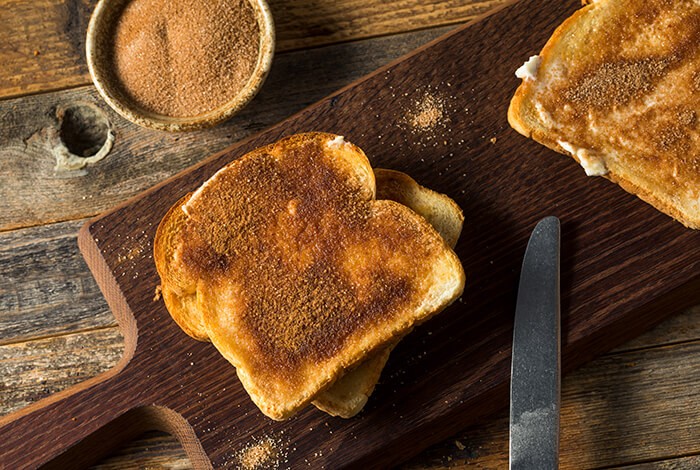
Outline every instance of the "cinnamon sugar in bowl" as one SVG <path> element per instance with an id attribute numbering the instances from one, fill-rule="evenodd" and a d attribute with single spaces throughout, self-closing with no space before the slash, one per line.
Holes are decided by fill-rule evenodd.
<path id="1" fill-rule="evenodd" d="M 172 131 L 194 130 L 212 126 L 226 120 L 245 106 L 259 90 L 269 71 L 274 50 L 274 26 L 266 0 L 99 0 L 89 24 L 86 45 L 87 62 L 94 84 L 107 103 L 125 118 L 137 124 L 154 129 Z"/>

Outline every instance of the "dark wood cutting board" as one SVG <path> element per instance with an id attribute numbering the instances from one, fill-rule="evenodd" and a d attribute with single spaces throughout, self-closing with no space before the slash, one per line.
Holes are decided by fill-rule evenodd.
<path id="1" fill-rule="evenodd" d="M 125 439 L 153 427 L 176 434 L 196 467 L 235 467 L 242 450 L 258 442 L 274 444 L 281 467 L 303 468 L 382 467 L 398 462 L 507 405 L 513 316 L 520 265 L 529 233 L 541 217 L 554 214 L 562 220 L 563 369 L 568 371 L 641 332 L 675 311 L 700 302 L 700 232 L 690 231 L 603 178 L 588 178 L 572 159 L 556 154 L 513 132 L 506 122 L 507 105 L 518 83 L 513 71 L 532 54 L 539 51 L 556 26 L 580 5 L 578 1 L 550 2 L 523 0 L 455 31 L 307 109 L 275 127 L 234 146 L 87 224 L 79 237 L 80 247 L 125 333 L 126 356 L 114 370 L 3 419 L 0 423 L 0 456 L 6 468 L 34 467 L 45 462 L 58 469 L 86 464 Z M 220 167 L 252 149 L 293 133 L 314 130 L 339 133 L 365 150 L 374 166 L 403 170 L 424 185 L 452 196 L 464 210 L 467 222 L 456 250 L 466 270 L 467 286 L 461 300 L 411 334 L 396 348 L 366 409 L 354 420 L 334 419 L 311 407 L 286 423 L 270 421 L 257 410 L 240 385 L 233 368 L 210 345 L 189 339 L 171 320 L 162 302 L 153 300 L 158 280 L 151 255 L 154 230 L 171 204 L 203 182 Z M 435 125 L 423 130 L 414 117 L 428 95 L 445 113 Z"/>

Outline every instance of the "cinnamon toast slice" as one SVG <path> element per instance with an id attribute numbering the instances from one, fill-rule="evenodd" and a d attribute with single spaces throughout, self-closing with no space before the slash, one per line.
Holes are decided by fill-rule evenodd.
<path id="1" fill-rule="evenodd" d="M 169 257 L 156 254 L 156 260 L 178 259 L 186 268 L 188 284 L 195 280 L 195 304 L 202 315 L 202 325 L 197 319 L 189 327 L 190 333 L 204 333 L 234 366 L 247 392 L 264 413 L 277 420 L 289 417 L 345 373 L 374 353 L 386 349 L 392 342 L 454 300 L 463 290 L 464 274 L 457 257 L 427 222 L 405 206 L 389 201 L 375 201 L 374 175 L 363 152 L 335 135 L 311 133 L 291 137 L 253 152 L 226 166 L 189 198 L 182 207 L 187 219 L 183 229 L 188 241 Z M 189 292 L 176 284 L 174 291 Z M 161 276 L 170 271 L 159 266 Z"/>
<path id="2" fill-rule="evenodd" d="M 164 217 L 156 235 L 155 254 L 157 265 L 165 267 L 161 287 L 164 301 L 175 322 L 189 335 L 201 341 L 208 341 L 207 333 L 203 326 L 201 313 L 196 306 L 195 285 L 190 281 L 175 276 L 180 265 L 173 257 L 177 247 L 182 241 L 183 227 L 187 217 L 181 206 L 190 198 L 189 194 L 177 201 Z M 455 245 L 461 232 L 464 219 L 461 209 L 451 198 L 424 187 L 402 172 L 384 169 L 374 169 L 377 191 L 377 199 L 388 199 L 405 205 L 426 219 L 438 232 L 452 249 Z M 318 394 L 312 403 L 318 408 L 333 416 L 349 418 L 360 412 L 373 391 L 391 351 L 394 345 L 367 359 L 353 370 L 348 371 L 327 389 Z"/>
<path id="3" fill-rule="evenodd" d="M 512 99 L 507 118 L 516 131 L 576 160 L 590 176 L 604 176 L 690 228 L 700 229 L 700 46 L 700 3 L 692 0 L 598 0 L 590 2 L 559 26 L 541 51 L 516 72 L 523 81 Z"/>

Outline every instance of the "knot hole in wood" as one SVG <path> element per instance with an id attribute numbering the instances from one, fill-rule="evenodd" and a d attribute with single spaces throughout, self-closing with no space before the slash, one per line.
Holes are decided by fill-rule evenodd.
<path id="1" fill-rule="evenodd" d="M 97 162 L 106 156 L 111 149 L 114 141 L 114 134 L 111 128 L 111 124 L 106 114 L 96 105 L 89 103 L 77 103 L 58 108 L 56 114 L 58 129 L 57 135 L 58 139 L 53 149 L 57 161 L 56 170 L 76 170 L 82 168 L 88 164 Z"/>

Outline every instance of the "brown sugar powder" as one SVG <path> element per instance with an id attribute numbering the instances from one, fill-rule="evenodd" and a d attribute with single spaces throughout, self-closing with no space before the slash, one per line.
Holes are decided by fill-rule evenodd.
<path id="1" fill-rule="evenodd" d="M 157 114 L 175 117 L 197 116 L 218 108 L 234 98 L 245 86 L 254 71 L 259 51 L 260 31 L 255 12 L 248 0 L 132 0 L 125 7 L 115 26 L 113 53 L 113 67 L 124 93 L 143 109 Z"/>
<path id="2" fill-rule="evenodd" d="M 634 61 L 624 61 L 603 63 L 600 67 L 588 73 L 571 87 L 565 90 L 563 96 L 568 100 L 574 103 L 578 103 L 595 108 L 608 108 L 615 105 L 623 105 L 650 91 L 653 87 L 656 80 L 664 74 L 670 64 L 668 60 L 660 59 L 646 59 Z"/>
<path id="3" fill-rule="evenodd" d="M 265 437 L 247 446 L 240 451 L 237 456 L 238 464 L 237 468 L 245 470 L 256 470 L 274 468 L 279 468 L 282 461 L 278 443 L 270 437 Z"/>
<path id="4" fill-rule="evenodd" d="M 413 108 L 406 114 L 406 120 L 413 130 L 417 130 L 424 131 L 433 129 L 442 123 L 445 113 L 445 106 L 444 102 L 439 96 L 431 94 L 425 94 L 422 98 L 416 101 Z"/>

